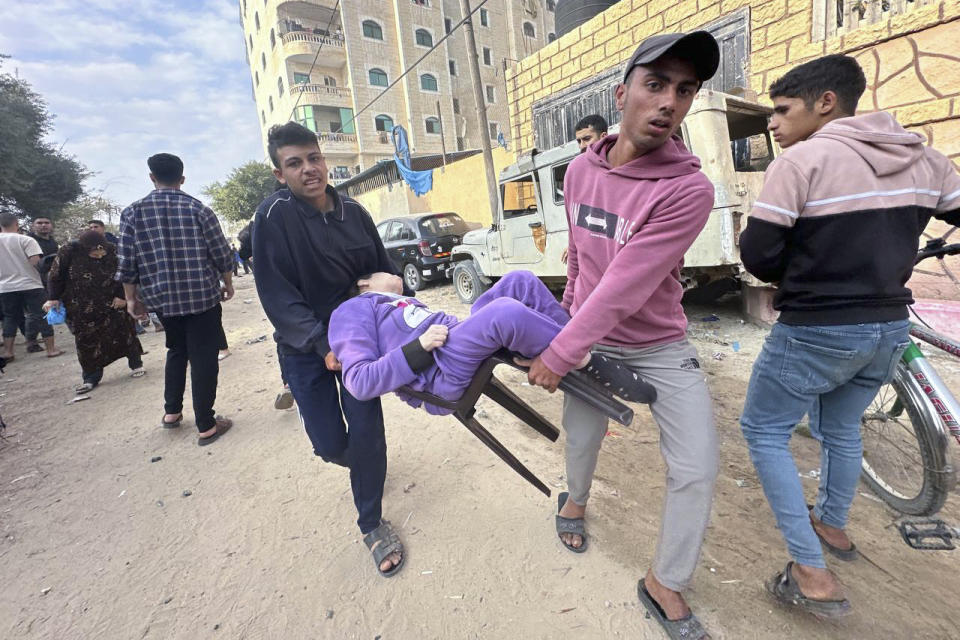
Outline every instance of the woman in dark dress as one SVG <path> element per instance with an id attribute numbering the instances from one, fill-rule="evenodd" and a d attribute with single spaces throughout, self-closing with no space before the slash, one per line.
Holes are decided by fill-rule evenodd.
<path id="1" fill-rule="evenodd" d="M 91 230 L 81 233 L 79 238 L 61 247 L 48 275 L 48 300 L 44 307 L 47 310 L 62 303 L 66 309 L 68 322 L 74 334 L 78 357 L 82 369 L 83 383 L 76 388 L 77 393 L 88 393 L 102 380 L 104 367 L 121 358 L 127 358 L 132 377 L 142 377 L 145 373 L 142 364 L 142 347 L 136 335 L 134 319 L 127 313 L 122 285 L 114 279 L 117 269 L 116 247 L 99 232 Z"/>

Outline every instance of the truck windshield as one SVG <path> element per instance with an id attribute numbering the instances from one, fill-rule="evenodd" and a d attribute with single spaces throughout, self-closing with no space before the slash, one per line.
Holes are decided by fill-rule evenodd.
<path id="1" fill-rule="evenodd" d="M 742 172 L 763 172 L 773 160 L 772 143 L 767 129 L 768 113 L 754 105 L 728 100 L 727 121 L 731 142 L 731 150 L 733 154 L 735 171 Z"/>
<path id="2" fill-rule="evenodd" d="M 422 235 L 436 236 L 451 235 L 462 235 L 468 232 L 468 228 L 466 222 L 458 215 L 454 213 L 449 213 L 429 217 L 421 219 L 419 223 Z"/>
<path id="3" fill-rule="evenodd" d="M 501 185 L 501 197 L 503 205 L 503 214 L 505 219 L 536 213 L 538 209 L 536 198 L 536 189 L 533 174 L 527 175 Z"/>

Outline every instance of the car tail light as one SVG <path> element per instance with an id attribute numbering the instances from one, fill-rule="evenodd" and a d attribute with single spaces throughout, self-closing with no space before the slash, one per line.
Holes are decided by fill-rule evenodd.
<path id="1" fill-rule="evenodd" d="M 431 256 L 432 254 L 430 244 L 427 240 L 423 240 L 419 242 L 419 249 L 421 254 L 425 256 Z"/>

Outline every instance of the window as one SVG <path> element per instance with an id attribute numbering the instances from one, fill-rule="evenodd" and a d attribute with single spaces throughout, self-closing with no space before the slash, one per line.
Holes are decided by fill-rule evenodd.
<path id="1" fill-rule="evenodd" d="M 430 5 L 429 0 L 411 0 L 413 4 L 424 7 L 430 7 Z"/>
<path id="2" fill-rule="evenodd" d="M 554 12 L 556 8 L 556 2 L 553 0 L 546 0 L 546 6 L 548 11 Z"/>
<path id="3" fill-rule="evenodd" d="M 283 82 L 282 77 L 278 79 L 278 96 L 282 96 L 284 92 L 284 86 Z"/>
<path id="4" fill-rule="evenodd" d="M 533 24 L 529 22 L 524 22 L 522 26 L 524 36 L 533 38 L 536 37 L 535 29 Z"/>
<path id="5" fill-rule="evenodd" d="M 249 49 L 252 53 L 253 46 L 252 35 L 248 35 L 249 43 Z"/>
<path id="6" fill-rule="evenodd" d="M 537 213 L 538 209 L 536 198 L 536 187 L 532 173 L 501 185 L 501 198 L 503 205 L 503 214 L 506 219 Z"/>
<path id="7" fill-rule="evenodd" d="M 495 140 L 498 138 L 499 128 L 498 123 L 494 122 L 489 122 L 489 132 L 491 140 Z"/>
<path id="8" fill-rule="evenodd" d="M 463 137 L 458 136 L 456 141 L 457 147 L 457 151 L 463 151 L 465 148 L 465 141 Z"/>
<path id="9" fill-rule="evenodd" d="M 255 12 L 255 21 L 254 19 L 255 25 L 255 27 L 258 31 L 260 28 L 260 24 L 258 12 Z"/>
<path id="10" fill-rule="evenodd" d="M 425 121 L 426 132 L 429 134 L 441 134 L 441 129 L 440 120 L 435 117 L 428 117 Z"/>
<path id="11" fill-rule="evenodd" d="M 457 72 L 456 61 L 450 58 L 449 63 L 449 72 L 451 76 L 456 76 Z"/>
<path id="12" fill-rule="evenodd" d="M 261 112 L 261 119 L 263 124 L 265 124 L 266 120 L 265 113 L 262 109 Z"/>
<path id="13" fill-rule="evenodd" d="M 433 46 L 433 42 L 431 34 L 427 30 L 423 29 L 417 29 L 415 32 L 415 40 L 417 45 L 429 48 Z"/>
<path id="14" fill-rule="evenodd" d="M 325 86 L 336 87 L 337 85 L 336 79 L 333 77 L 324 75 L 324 84 Z"/>
<path id="15" fill-rule="evenodd" d="M 425 91 L 436 92 L 438 91 L 438 85 L 436 77 L 431 74 L 422 74 L 420 77 L 420 81 L 421 89 Z"/>
<path id="16" fill-rule="evenodd" d="M 445 33 L 448 34 L 451 32 L 452 28 L 452 22 L 450 18 L 444 18 Z"/>
<path id="17" fill-rule="evenodd" d="M 447 213 L 421 218 L 418 225 L 422 236 L 430 236 L 463 235 L 470 231 L 470 229 L 466 222 L 456 213 Z"/>
<path id="18" fill-rule="evenodd" d="M 488 66 L 492 66 L 492 53 L 489 47 L 483 47 L 482 52 L 483 59 L 483 63 Z"/>
<path id="19" fill-rule="evenodd" d="M 247 10 L 247 4 L 246 0 L 243 0 L 243 13 L 245 14 Z"/>
<path id="20" fill-rule="evenodd" d="M 273 103 L 272 96 L 269 96 L 268 99 L 268 104 L 270 112 L 272 113 L 274 108 Z"/>
<path id="21" fill-rule="evenodd" d="M 375 129 L 380 132 L 391 132 L 394 126 L 394 123 L 391 117 L 383 114 L 375 116 Z"/>
<path id="22" fill-rule="evenodd" d="M 460 104 L 458 98 L 453 98 L 453 112 L 456 114 L 460 114 Z"/>
<path id="23" fill-rule="evenodd" d="M 378 68 L 369 69 L 368 75 L 370 84 L 374 86 L 379 86 L 386 87 L 388 84 L 387 74 L 382 70 Z"/>
<path id="24" fill-rule="evenodd" d="M 293 76 L 294 80 L 294 84 L 310 84 L 310 78 L 309 74 L 302 73 L 298 72 L 294 72 Z"/>
<path id="25" fill-rule="evenodd" d="M 298 106 L 295 112 L 295 120 L 300 124 L 307 128 L 311 131 L 315 133 L 317 132 L 317 124 L 316 115 L 314 110 L 314 106 L 310 105 Z"/>
<path id="26" fill-rule="evenodd" d="M 265 70 L 266 66 L 266 62 L 265 53 L 262 53 L 261 55 L 262 69 Z"/>
<path id="27" fill-rule="evenodd" d="M 489 27 L 489 15 L 487 9 L 481 7 L 480 12 L 480 20 L 481 26 L 485 27 Z"/>
<path id="28" fill-rule="evenodd" d="M 568 167 L 567 163 L 554 166 L 552 171 L 554 202 L 562 205 L 564 202 L 564 178 Z"/>
<path id="29" fill-rule="evenodd" d="M 384 38 L 382 29 L 380 25 L 374 21 L 370 20 L 365 20 L 362 24 L 363 33 L 364 37 L 370 38 L 382 41 Z"/>
<path id="30" fill-rule="evenodd" d="M 273 28 L 272 28 L 270 32 L 270 39 L 271 49 L 275 48 L 276 43 L 275 32 Z"/>
<path id="31" fill-rule="evenodd" d="M 495 88 L 491 85 L 485 85 L 486 93 L 486 98 L 488 103 L 495 103 Z"/>
<path id="32" fill-rule="evenodd" d="M 259 73 L 255 71 L 255 83 L 258 88 L 259 85 Z"/>
<path id="33" fill-rule="evenodd" d="M 548 42 L 552 42 L 556 40 L 556 36 L 553 32 L 549 32 L 551 33 L 548 33 Z"/>
<path id="34" fill-rule="evenodd" d="M 387 233 L 387 229 L 390 223 L 389 222 L 383 223 L 377 226 L 377 232 L 380 237 L 381 241 L 385 241 Z"/>

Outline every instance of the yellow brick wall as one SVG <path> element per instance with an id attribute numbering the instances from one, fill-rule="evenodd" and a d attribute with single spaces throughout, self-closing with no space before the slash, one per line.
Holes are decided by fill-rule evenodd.
<path id="1" fill-rule="evenodd" d="M 745 6 L 749 8 L 750 50 L 748 74 L 750 88 L 763 97 L 771 83 L 798 64 L 828 53 L 845 53 L 855 56 L 864 68 L 869 86 L 860 105 L 862 111 L 884 109 L 892 111 L 904 126 L 924 133 L 930 142 L 960 165 L 960 0 L 942 0 L 898 16 L 827 39 L 814 35 L 814 3 L 825 0 L 678 0 L 668 3 L 651 0 L 623 0 L 518 64 L 507 77 L 512 123 L 518 151 L 533 147 L 532 107 L 535 102 L 611 68 L 623 65 L 638 43 L 647 36 L 662 32 L 691 31 Z"/>

